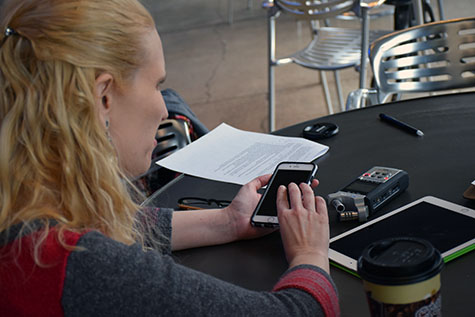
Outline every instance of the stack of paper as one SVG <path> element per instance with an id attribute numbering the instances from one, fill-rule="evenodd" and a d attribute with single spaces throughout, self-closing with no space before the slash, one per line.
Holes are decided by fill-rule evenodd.
<path id="1" fill-rule="evenodd" d="M 212 131 L 175 153 L 157 162 L 157 164 L 169 169 L 191 175 L 214 180 L 239 184 L 244 184 L 261 175 L 272 173 L 277 165 L 283 161 L 310 162 L 326 153 L 330 147 L 298 137 L 285 137 L 239 130 L 223 123 Z"/>

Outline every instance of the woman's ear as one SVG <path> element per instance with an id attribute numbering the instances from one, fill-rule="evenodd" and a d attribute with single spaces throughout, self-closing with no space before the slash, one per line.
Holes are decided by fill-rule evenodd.
<path id="1" fill-rule="evenodd" d="M 96 78 L 95 83 L 95 103 L 101 117 L 103 118 L 107 118 L 111 108 L 110 105 L 112 97 L 112 90 L 113 78 L 111 74 L 107 73 L 102 73 Z"/>

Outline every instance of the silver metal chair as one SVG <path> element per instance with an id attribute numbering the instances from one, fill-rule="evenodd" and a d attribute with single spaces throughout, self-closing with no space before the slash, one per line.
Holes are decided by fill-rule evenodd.
<path id="1" fill-rule="evenodd" d="M 347 100 L 347 110 L 386 102 L 392 94 L 396 94 L 430 92 L 475 87 L 475 17 L 469 17 L 435 22 L 409 28 L 389 34 L 379 39 L 372 44 L 370 58 L 374 76 L 376 89 L 361 89 L 351 92 Z"/>
<path id="2" fill-rule="evenodd" d="M 321 71 L 321 79 L 329 114 L 333 112 L 328 85 L 324 71 L 334 71 L 337 90 L 342 110 L 344 110 L 344 105 L 339 77 L 337 70 L 360 66 L 360 89 L 365 86 L 366 77 L 367 54 L 369 43 L 390 31 L 369 31 L 368 9 L 379 6 L 384 0 L 375 1 L 368 3 L 362 0 L 267 0 L 262 5 L 268 8 L 268 52 L 269 64 L 268 75 L 269 89 L 268 93 L 269 105 L 269 130 L 273 132 L 275 125 L 275 90 L 274 67 L 290 63 L 294 63 L 304 67 Z M 313 38 L 308 46 L 290 56 L 276 59 L 275 54 L 275 20 L 283 12 L 293 14 L 298 18 L 309 21 L 312 28 Z M 350 11 L 354 12 L 361 20 L 361 29 L 329 27 L 319 27 L 319 23 L 323 25 L 329 19 Z"/>

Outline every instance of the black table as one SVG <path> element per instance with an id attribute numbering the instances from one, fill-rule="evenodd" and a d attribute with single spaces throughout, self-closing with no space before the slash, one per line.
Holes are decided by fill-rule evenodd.
<path id="1" fill-rule="evenodd" d="M 475 93 L 463 93 L 408 100 L 331 115 L 292 126 L 275 132 L 276 135 L 299 136 L 304 126 L 310 123 L 321 122 L 334 122 L 341 128 L 338 135 L 320 142 L 330 147 L 329 152 L 315 161 L 319 166 L 317 177 L 321 183 L 315 192 L 324 197 L 328 194 L 336 191 L 372 166 L 383 166 L 399 168 L 408 172 L 410 178 L 409 187 L 405 192 L 386 206 L 376 216 L 381 215 L 426 195 L 432 195 L 474 209 L 475 202 L 463 198 L 462 193 L 475 178 Z M 184 251 L 174 253 L 178 262 L 230 282 L 255 290 L 270 290 L 287 267 L 279 233 L 275 232 L 268 236 L 258 239 Z M 442 274 L 443 313 L 450 316 L 467 316 L 473 314 L 472 301 L 475 289 L 475 252 L 471 252 L 447 264 Z M 179 197 L 194 196 L 219 199 L 232 199 L 240 186 L 212 181 L 184 175 L 153 196 L 152 204 L 165 207 L 175 207 Z M 332 266 L 331 274 L 339 289 L 342 316 L 367 316 L 368 312 L 365 296 L 359 279 Z M 377 118 L 380 112 L 392 115 L 422 130 L 426 136 L 417 137 L 388 125 Z M 331 237 L 357 226 L 357 222 L 338 223 L 334 212 L 330 212 Z"/>

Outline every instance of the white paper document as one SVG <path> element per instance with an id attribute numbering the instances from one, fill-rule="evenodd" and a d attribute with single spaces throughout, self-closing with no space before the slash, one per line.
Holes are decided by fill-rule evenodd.
<path id="1" fill-rule="evenodd" d="M 285 161 L 310 162 L 326 153 L 330 147 L 298 137 L 285 137 L 240 130 L 223 123 L 215 129 L 173 154 L 157 162 L 161 166 L 179 172 L 208 179 L 239 184 L 245 184 L 258 176 L 272 173 L 279 162 Z"/>

